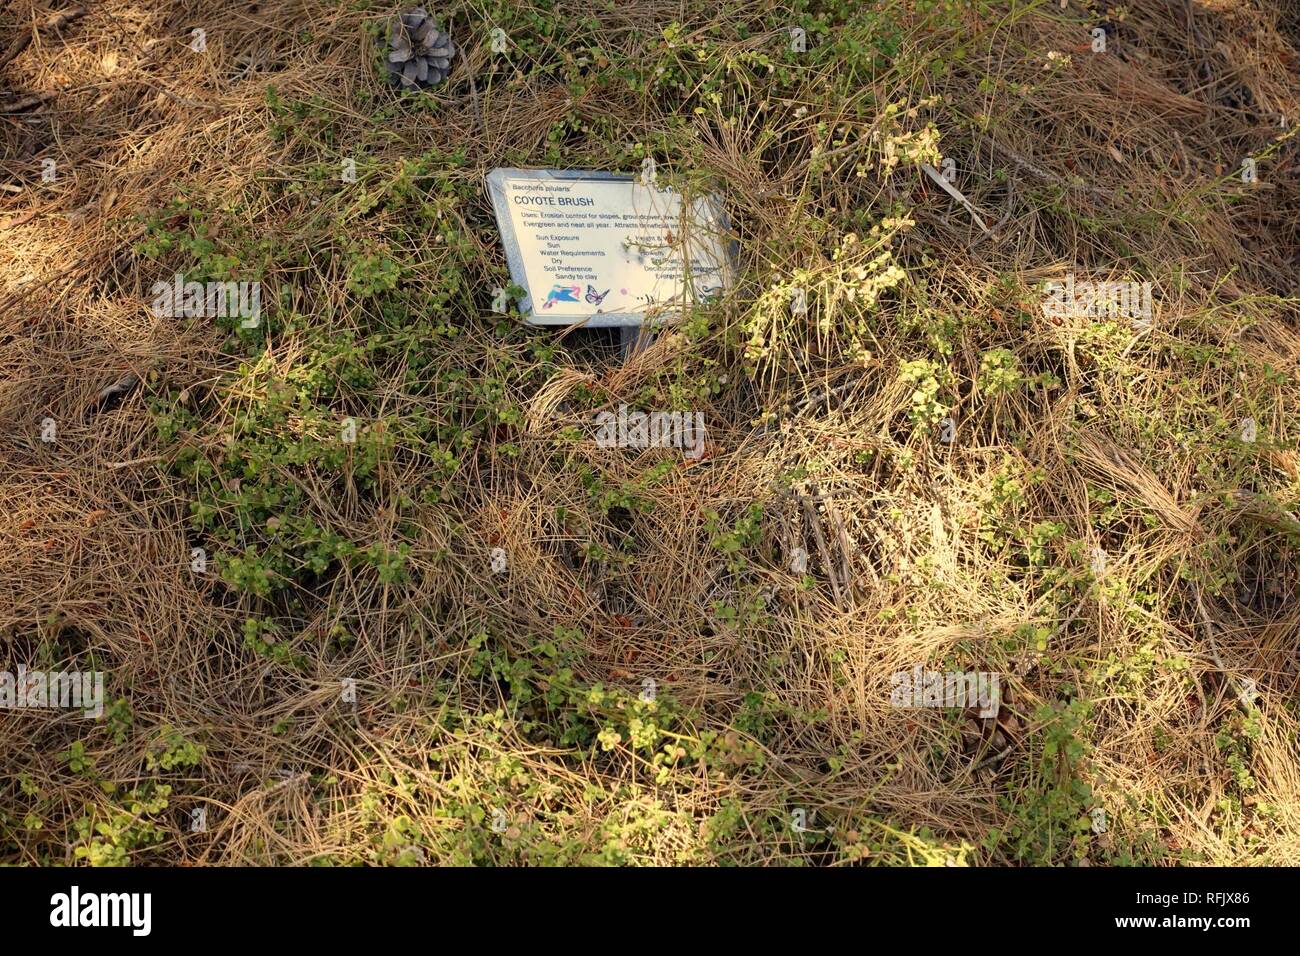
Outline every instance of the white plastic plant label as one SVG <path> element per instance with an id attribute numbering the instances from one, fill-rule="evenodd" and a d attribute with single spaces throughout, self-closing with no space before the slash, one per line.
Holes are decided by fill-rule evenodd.
<path id="1" fill-rule="evenodd" d="M 488 174 L 488 185 L 514 284 L 526 290 L 518 305 L 529 323 L 542 325 L 637 326 L 669 323 L 692 303 L 709 301 L 721 294 L 729 278 L 725 221 L 720 201 L 713 195 L 686 201 L 676 191 L 644 184 L 635 176 L 594 171 L 497 169 Z"/>

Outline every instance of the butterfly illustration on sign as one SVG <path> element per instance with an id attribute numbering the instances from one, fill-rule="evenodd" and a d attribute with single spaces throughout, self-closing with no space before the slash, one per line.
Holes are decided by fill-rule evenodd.
<path id="1" fill-rule="evenodd" d="M 610 290 L 608 288 L 603 292 L 597 292 L 595 288 L 589 283 L 586 289 L 585 298 L 586 302 L 597 306 L 601 305 L 608 294 Z"/>
<path id="2" fill-rule="evenodd" d="M 581 291 L 581 287 L 577 285 L 563 285 L 557 284 L 552 287 L 543 304 L 543 309 L 550 309 L 555 302 L 567 302 L 578 303 Z"/>

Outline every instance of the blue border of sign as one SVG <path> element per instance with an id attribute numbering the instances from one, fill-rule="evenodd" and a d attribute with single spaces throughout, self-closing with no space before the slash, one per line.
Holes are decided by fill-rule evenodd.
<path id="1" fill-rule="evenodd" d="M 566 315 L 550 313 L 541 318 L 534 311 L 522 257 L 505 200 L 505 181 L 519 179 L 547 181 L 572 179 L 635 182 L 637 176 L 600 170 L 575 170 L 529 169 L 499 167 L 488 173 L 486 178 L 489 195 L 497 221 L 513 284 L 525 290 L 525 295 L 518 300 L 519 310 L 528 324 L 542 326 L 560 326 L 579 325 L 590 328 L 621 327 L 657 327 L 671 323 L 674 319 L 668 318 L 647 322 L 645 314 L 637 312 L 603 313 L 592 315 Z M 716 208 L 719 225 L 726 233 L 730 233 L 730 225 L 724 208 L 717 196 L 710 196 Z M 725 265 L 731 267 L 732 244 L 723 242 Z M 724 286 L 730 281 L 728 275 L 724 280 Z"/>

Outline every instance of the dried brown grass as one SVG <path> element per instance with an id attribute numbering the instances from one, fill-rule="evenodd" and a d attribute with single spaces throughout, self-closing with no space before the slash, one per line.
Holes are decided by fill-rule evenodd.
<path id="1" fill-rule="evenodd" d="M 553 509 L 587 510 L 584 492 L 553 465 L 558 431 L 583 420 L 567 403 L 580 384 L 604 391 L 612 407 L 658 385 L 693 346 L 676 333 L 617 368 L 574 361 L 537 393 L 516 395 L 529 417 L 513 464 L 486 453 L 466 463 L 467 505 L 422 511 L 407 589 L 346 569 L 304 601 L 303 636 L 354 619 L 356 647 L 343 659 L 309 640 L 307 668 L 293 673 L 243 648 L 237 631 L 248 604 L 187 571 L 186 489 L 163 468 L 143 392 L 163 382 L 217 398 L 216 421 L 252 397 L 212 389 L 231 368 L 215 337 L 149 314 L 131 216 L 153 212 L 184 182 L 216 195 L 261 194 L 286 164 L 259 111 L 268 79 L 288 98 L 321 95 L 345 131 L 389 158 L 439 145 L 466 145 L 482 171 L 515 149 L 534 157 L 567 108 L 565 89 L 538 75 L 498 90 L 488 110 L 459 85 L 434 123 L 375 129 L 354 95 L 368 83 L 360 15 L 312 2 L 141 5 L 109 0 L 59 35 L 40 33 L 5 73 L 15 95 L 59 91 L 38 109 L 0 115 L 4 181 L 19 187 L 0 196 L 0 626 L 6 661 L 94 666 L 110 673 L 110 697 L 129 697 L 138 729 L 121 745 L 96 738 L 97 774 L 108 781 L 140 781 L 156 727 L 174 726 L 208 747 L 200 769 L 171 776 L 174 809 L 212 808 L 210 831 L 193 835 L 178 814 L 142 862 L 231 863 L 374 859 L 375 829 L 404 814 L 427 839 L 468 825 L 446 809 L 467 801 L 466 781 L 544 780 L 546 794 L 511 810 L 561 843 L 600 848 L 611 826 L 664 810 L 669 818 L 634 845 L 638 860 L 715 862 L 700 825 L 731 800 L 743 806 L 753 848 L 736 858 L 852 860 L 851 852 L 787 842 L 753 821 L 809 806 L 890 863 L 928 827 L 948 854 L 1006 824 L 1033 789 L 1043 706 L 1108 662 L 1161 661 L 1134 684 L 1099 684 L 1087 730 L 1090 781 L 1122 832 L 1148 829 L 1169 854 L 1234 865 L 1300 860 L 1294 531 L 1267 506 L 1240 508 L 1198 485 L 1198 460 L 1220 454 L 1221 433 L 1182 445 L 1143 433 L 1143 416 L 1201 398 L 1234 415 L 1236 382 L 1217 367 L 1191 379 L 1170 344 L 1238 347 L 1252 379 L 1266 363 L 1283 373 L 1262 431 L 1284 447 L 1249 466 L 1252 488 L 1294 509 L 1296 362 L 1295 288 L 1300 190 L 1293 139 L 1276 147 L 1259 190 L 1213 188 L 1300 111 L 1296 29 L 1265 3 L 1197 3 L 1191 30 L 1180 6 L 1137 4 L 1106 58 L 1079 51 L 1079 29 L 1050 10 L 1008 21 L 971 17 L 972 57 L 942 89 L 943 149 L 964 157 L 962 191 L 997 227 L 991 239 L 920 177 L 854 178 L 852 150 L 819 171 L 811 153 L 820 116 L 752 105 L 747 126 L 699 121 L 698 154 L 727 186 L 749 276 L 831 267 L 803 226 L 823 211 L 909 201 L 916 224 L 900 244 L 912 264 L 928 249 L 930 290 L 891 303 L 868 360 L 847 360 L 841 331 L 791 327 L 745 386 L 699 404 L 710 426 L 707 457 L 645 490 L 635 567 L 565 561 L 592 534 L 556 526 Z M 511 718 L 452 738 L 439 723 L 446 709 L 489 715 L 505 703 L 495 685 L 469 676 L 470 652 L 452 640 L 485 622 L 515 656 L 562 626 L 580 633 L 579 680 L 631 686 L 651 675 L 684 706 L 689 733 L 726 733 L 749 693 L 773 701 L 761 772 L 737 745 L 734 767 L 698 769 L 685 786 L 621 788 L 645 768 L 531 736 Z M 58 755 L 83 734 L 79 716 L 0 712 L 0 833 L 10 862 L 72 861 L 68 821 L 107 799 L 91 777 L 70 773 Z M 907 427 L 911 390 L 896 378 L 923 300 L 983 317 L 979 332 L 962 333 L 950 363 L 969 381 L 978 377 L 980 347 L 1009 343 L 1038 367 L 1057 369 L 1063 385 L 989 400 L 966 388 L 953 408 L 961 440 L 947 447 Z M 1017 521 L 1055 521 L 1111 553 L 1105 580 L 1065 601 L 988 549 L 980 535 L 996 473 L 1041 469 Z M 1034 307 L 1033 284 L 1071 269 L 1108 279 L 1150 273 L 1161 305 L 1149 342 L 1099 360 L 1085 321 L 1053 324 Z M 995 722 L 890 707 L 889 674 L 946 659 L 1001 672 L 1011 695 Z M 711 510 L 732 521 L 753 501 L 765 504 L 765 532 L 743 586 L 766 597 L 768 614 L 744 626 L 720 625 L 712 607 L 741 597 L 702 529 Z M 299 476 L 317 512 L 362 540 L 395 540 L 393 501 L 426 467 L 417 454 L 389 462 L 375 503 L 334 493 L 323 476 Z M 1257 681 L 1261 732 L 1247 760 L 1256 785 L 1239 820 L 1218 807 L 1234 786 L 1216 737 L 1237 710 L 1235 686 Z M 579 110 L 638 135 L 662 122 L 642 105 L 590 92 Z M 602 23 L 609 39 L 653 36 L 677 6 L 635 2 Z M 564 453 L 601 469 L 607 483 L 635 482 L 657 454 L 604 456 L 588 443 Z M 1089 487 L 1104 487 L 1150 523 L 1099 533 Z M 474 355 L 525 360 L 479 319 L 443 365 Z M 1052 624 L 1048 654 L 1010 652 L 1007 637 L 1034 620 Z M 117 408 L 97 413 L 95 396 L 130 370 L 146 382 Z M 1028 95 L 1049 49 L 1071 52 L 1074 70 Z M 786 566 L 794 546 L 806 547 L 817 586 L 804 588 Z M 741 286 L 720 321 L 738 332 L 756 288 Z M 24 0 L 6 19 L 9 32 L 43 19 L 48 8 Z M 206 57 L 185 55 L 186 29 L 212 22 Z M 1057 553 L 1052 561 L 1071 581 L 1086 575 L 1087 555 Z M 274 342 L 268 370 L 294 368 L 298 342 Z M 1008 274 L 1029 318 L 1018 327 L 997 281 Z M 360 683 L 356 711 L 339 714 L 338 683 L 350 675 Z M 1227 568 L 1245 582 L 1213 598 L 1203 584 Z M 455 699 L 425 700 L 417 689 L 449 678 Z M 486 69 L 486 45 L 467 44 L 463 71 Z M 497 545 L 511 556 L 508 576 L 483 574 Z M 306 14 L 317 39 L 307 43 L 282 24 Z M 1225 86 L 1247 86 L 1253 106 L 1225 105 Z M 42 156 L 60 159 L 58 183 L 39 184 Z M 392 408 L 436 407 L 393 386 Z M 320 261 L 319 284 L 340 289 L 338 266 Z M 38 441 L 41 417 L 59 422 L 57 444 Z M 331 321 L 347 327 L 349 302 L 337 292 Z M 46 829 L 21 826 L 37 804 Z M 35 801 L 17 788 L 22 774 L 40 790 Z"/>

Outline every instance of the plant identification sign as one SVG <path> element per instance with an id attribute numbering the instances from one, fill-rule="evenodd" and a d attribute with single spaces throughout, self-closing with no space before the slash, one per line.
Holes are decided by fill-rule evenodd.
<path id="1" fill-rule="evenodd" d="M 518 305 L 529 324 L 548 325 L 584 324 L 590 327 L 657 325 L 677 318 L 684 307 L 718 297 L 729 280 L 725 224 L 720 201 L 711 196 L 686 202 L 678 192 L 640 183 L 631 176 L 596 171 L 495 169 L 488 176 L 488 185 L 514 284 L 526 290 Z"/>

